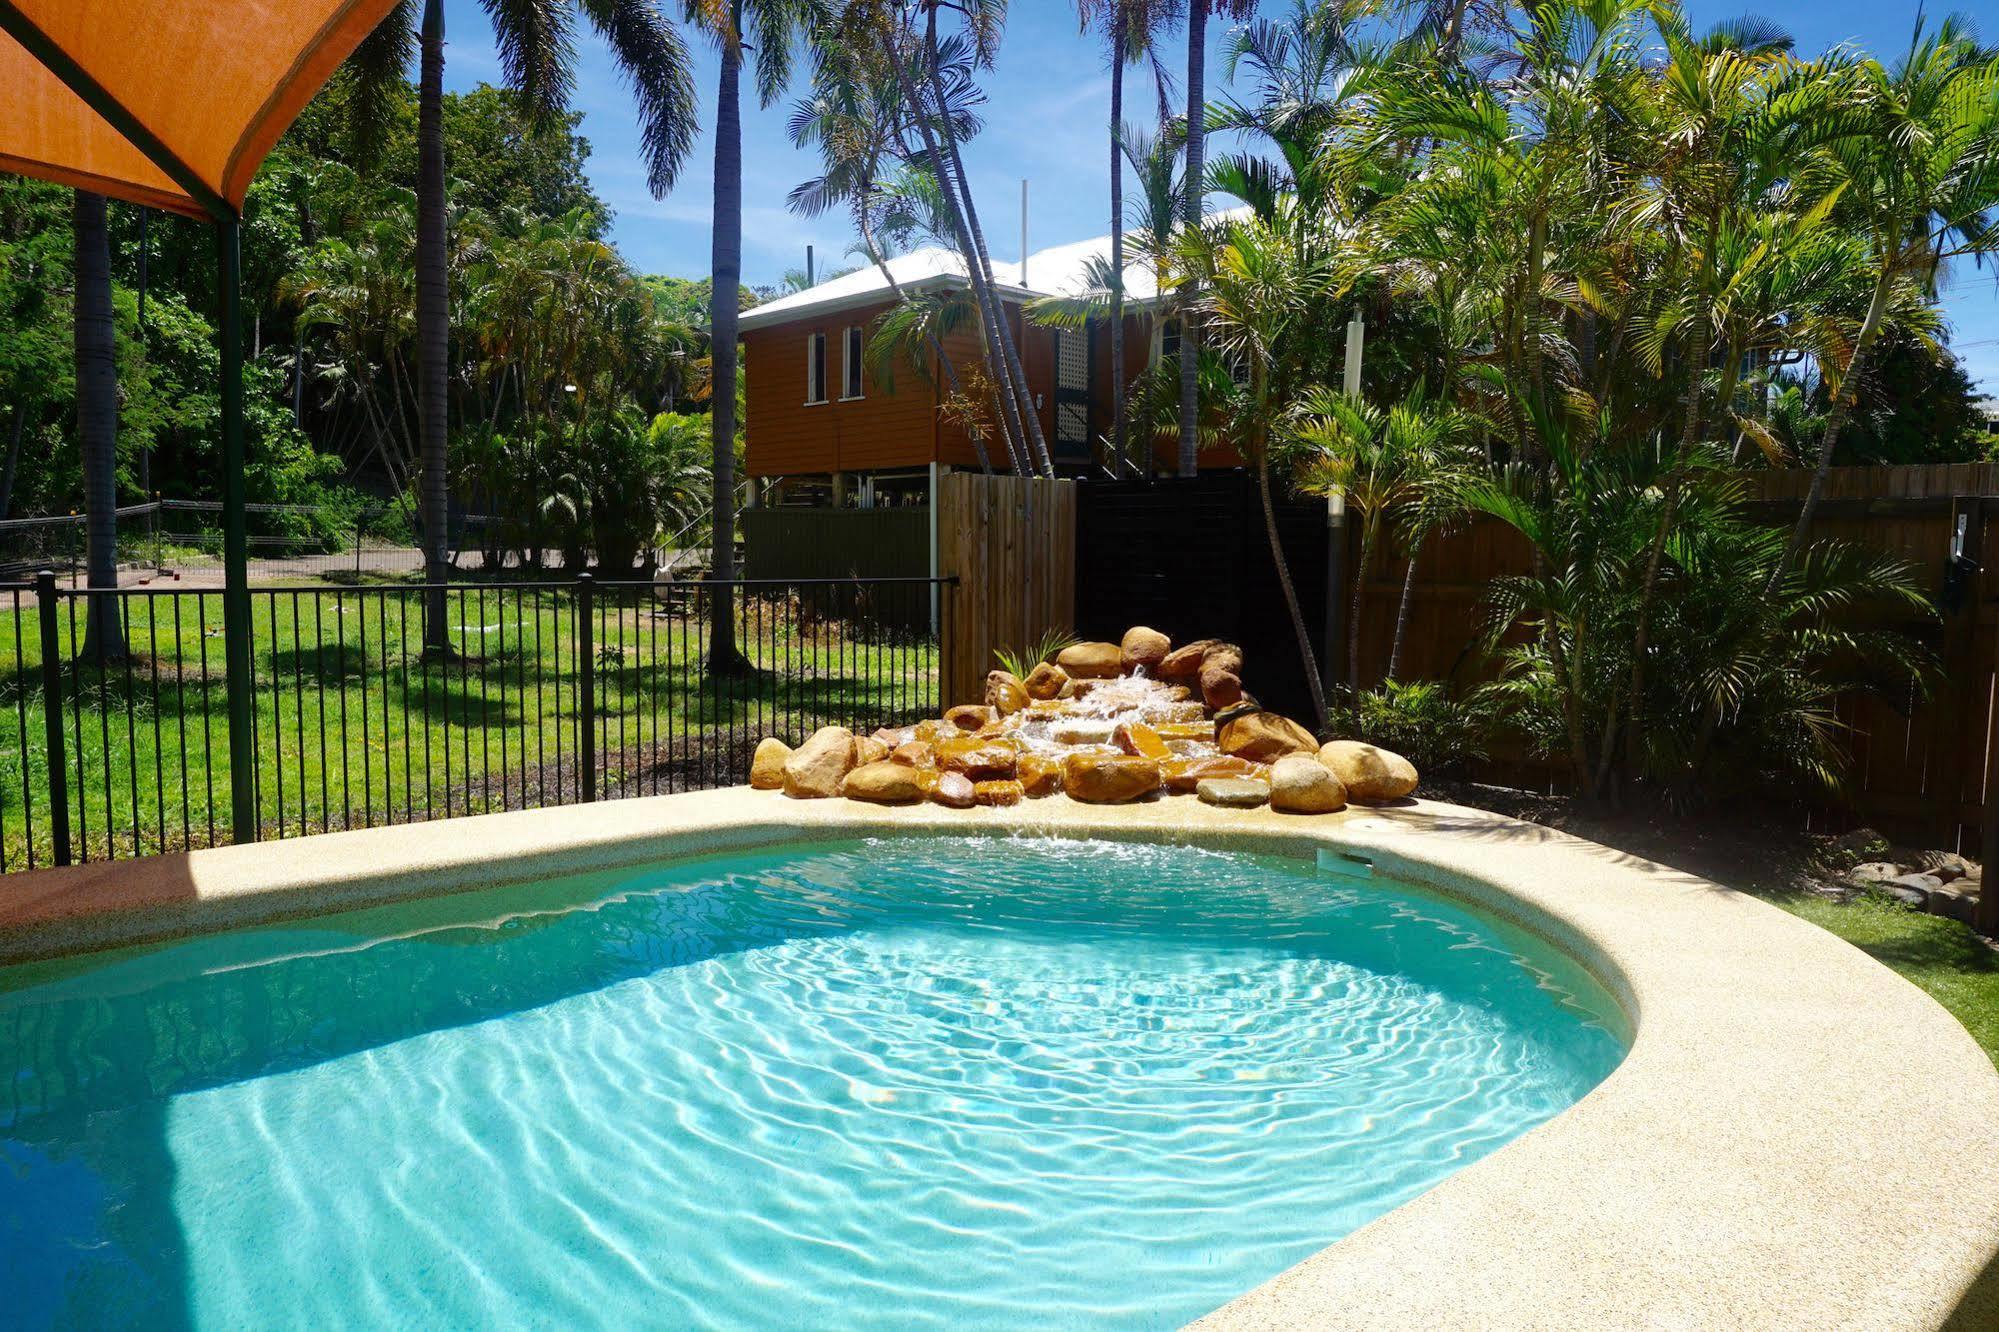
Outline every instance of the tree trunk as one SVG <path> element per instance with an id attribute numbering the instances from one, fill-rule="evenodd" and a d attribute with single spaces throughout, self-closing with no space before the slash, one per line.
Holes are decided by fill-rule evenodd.
<path id="1" fill-rule="evenodd" d="M 1884 258 L 1871 303 L 1855 341 L 1853 354 L 1836 392 L 1826 425 L 1811 484 L 1784 554 L 1773 568 L 1765 589 L 1766 598 L 1773 596 L 1805 542 L 1817 506 L 1820 500 L 1857 380 L 1884 315 L 1892 278 L 1892 265 Z"/>
<path id="2" fill-rule="evenodd" d="M 102 196 L 78 190 L 74 195 L 75 289 L 74 343 L 77 426 L 84 482 L 87 586 L 92 589 L 116 588 L 116 442 L 118 395 L 106 199 Z M 91 596 L 82 657 L 94 662 L 121 660 L 127 655 L 115 596 Z"/>
<path id="3" fill-rule="evenodd" d="M 1411 540 L 1403 588 L 1401 593 L 1385 678 L 1391 681 L 1399 679 L 1399 665 L 1409 619 L 1421 549 L 1427 533 L 1419 531 Z"/>
<path id="4" fill-rule="evenodd" d="M 1348 655 L 1348 681 L 1354 725 L 1357 733 L 1360 720 L 1361 673 L 1360 646 L 1366 582 L 1372 559 L 1374 543 L 1373 525 L 1371 521 L 1363 521 L 1360 548 L 1353 575 L 1353 586 L 1347 631 Z"/>
<path id="5" fill-rule="evenodd" d="M 1285 599 L 1299 649 L 1319 731 L 1323 733 L 1328 725 L 1328 714 L 1318 666 L 1283 550 L 1275 518 L 1269 478 L 1267 447 L 1260 445 L 1256 449 L 1259 492 L 1268 541 L 1278 580 Z"/>
<path id="6" fill-rule="evenodd" d="M 1203 217 L 1205 128 L 1204 121 L 1205 83 L 1205 38 L 1210 0 L 1190 0 L 1188 22 L 1187 107 L 1183 222 L 1189 229 L 1200 226 Z M 1199 338 L 1196 308 L 1199 292 L 1198 283 L 1189 283 L 1181 306 L 1179 355 L 1180 391 L 1178 471 L 1182 477 L 1193 477 L 1198 473 L 1198 392 Z"/>
<path id="7" fill-rule="evenodd" d="M 426 582 L 431 585 L 424 599 L 424 653 L 430 657 L 452 656 L 443 584 L 448 580 L 448 377 L 449 327 L 445 171 L 442 114 L 445 18 L 442 0 L 426 0 L 422 26 L 419 96 L 416 285 L 421 538 L 423 542 Z"/>
<path id="8" fill-rule="evenodd" d="M 937 68 L 933 6 L 932 17 L 930 77 L 939 112 L 937 127 L 962 203 L 965 222 L 973 248 L 966 261 L 978 264 L 993 310 L 1005 378 L 1014 392 L 1023 422 L 1023 438 L 1029 463 L 1041 475 L 1052 478 L 1054 471 L 1030 387 L 1028 386 L 1005 306 L 997 294 L 989 254 L 971 190 L 948 115 Z"/>
<path id="9" fill-rule="evenodd" d="M 27 416 L 26 406 L 17 404 L 14 410 L 4 474 L 0 474 L 0 520 L 8 517 L 11 512 L 11 499 L 17 473 L 18 460 Z"/>
<path id="10" fill-rule="evenodd" d="M 711 411 L 713 502 L 708 672 L 725 676 L 742 673 L 750 665 L 736 646 L 733 582 L 736 576 L 734 547 L 736 516 L 734 452 L 742 234 L 742 149 L 740 108 L 741 4 L 731 4 L 728 30 L 722 34 L 717 104 L 711 268 Z"/>
<path id="11" fill-rule="evenodd" d="M 1121 132 L 1124 76 L 1129 17 L 1125 4 L 1117 2 L 1111 40 L 1112 50 L 1110 129 L 1110 203 L 1111 211 L 1110 258 L 1113 277 L 1110 329 L 1110 370 L 1112 409 L 1112 453 L 1118 473 L 1129 468 L 1125 395 L 1124 348 L 1124 236 Z"/>

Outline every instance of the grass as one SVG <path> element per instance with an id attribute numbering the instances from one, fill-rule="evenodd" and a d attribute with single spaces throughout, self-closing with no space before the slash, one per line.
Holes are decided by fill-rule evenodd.
<path id="1" fill-rule="evenodd" d="M 1845 904 L 1802 892 L 1771 896 L 1777 904 L 1862 949 L 1927 992 L 1958 1019 L 1999 1066 L 1999 954 L 1960 922 L 1920 912 L 1899 902 L 1874 894 L 1864 894 Z"/>
<path id="2" fill-rule="evenodd" d="M 257 590 L 252 596 L 256 800 L 267 837 L 575 800 L 580 792 L 578 702 L 584 662 L 572 583 L 550 587 L 454 589 L 444 615 L 454 655 L 444 661 L 424 653 L 421 594 L 398 586 Z M 645 587 L 602 588 L 589 623 L 599 793 L 630 794 L 739 782 L 749 749 L 763 733 L 790 737 L 829 722 L 868 727 L 936 711 L 939 654 L 925 636 L 862 630 L 868 615 L 829 615 L 794 598 L 754 599 L 738 608 L 738 639 L 753 668 L 746 676 L 710 676 L 704 607 L 662 607 Z M 220 593 L 185 591 L 120 598 L 131 660 L 105 668 L 74 661 L 88 615 L 80 597 L 61 602 L 57 634 L 69 807 L 78 856 L 132 855 L 229 840 L 229 754 Z M 48 862 L 51 843 L 41 635 L 33 595 L 0 596 L 0 851 L 7 869 Z"/>

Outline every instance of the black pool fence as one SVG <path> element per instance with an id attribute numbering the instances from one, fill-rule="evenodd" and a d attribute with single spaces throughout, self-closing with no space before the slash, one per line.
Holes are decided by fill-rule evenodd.
<path id="1" fill-rule="evenodd" d="M 587 574 L 573 579 L 250 588 L 251 791 L 259 837 L 268 838 L 728 785 L 744 781 L 752 749 L 768 733 L 797 741 L 824 724 L 865 731 L 938 714 L 942 660 L 955 580 L 926 578 L 698 581 L 600 581 Z M 89 592 L 44 571 L 31 582 L 0 583 L 0 871 L 162 853 L 232 841 L 232 795 L 222 590 L 141 586 Z M 718 597 L 726 599 L 742 669 L 712 668 L 712 622 Z"/>

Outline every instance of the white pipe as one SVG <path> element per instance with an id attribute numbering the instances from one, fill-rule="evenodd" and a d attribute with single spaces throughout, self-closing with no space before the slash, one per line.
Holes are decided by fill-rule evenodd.
<path id="1" fill-rule="evenodd" d="M 1364 332 L 1364 321 L 1357 307 L 1347 324 L 1344 373 L 1344 389 L 1346 396 L 1357 399 L 1361 393 L 1361 375 Z"/>

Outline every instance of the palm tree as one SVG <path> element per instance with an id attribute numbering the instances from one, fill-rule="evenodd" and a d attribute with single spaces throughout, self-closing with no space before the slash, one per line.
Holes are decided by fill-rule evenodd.
<path id="1" fill-rule="evenodd" d="M 1874 288 L 1847 355 L 1822 362 L 1831 404 L 1810 486 L 1784 555 L 1771 569 L 1765 594 L 1773 597 L 1803 547 L 1857 389 L 1899 286 L 1930 287 L 1940 266 L 1954 258 L 1999 253 L 1999 59 L 1980 48 L 1954 18 L 1929 34 L 1918 28 L 1907 54 L 1892 72 L 1871 59 L 1844 70 L 1841 107 L 1826 117 L 1838 132 L 1820 159 L 1830 187 L 1840 191 L 1839 209 L 1866 238 Z M 1802 78 L 1824 77 L 1824 63 L 1802 69 Z"/>
<path id="2" fill-rule="evenodd" d="M 1125 241 L 1124 192 L 1124 70 L 1151 51 L 1160 31 L 1176 20 L 1182 7 L 1178 0 L 1078 0 L 1079 17 L 1086 29 L 1094 23 L 1104 26 L 1110 65 L 1110 211 L 1111 217 L 1109 275 L 1110 378 L 1112 386 L 1112 422 L 1110 452 L 1119 470 L 1128 465 L 1124 308 Z"/>
<path id="3" fill-rule="evenodd" d="M 1205 147 L 1207 109 L 1205 102 L 1206 30 L 1210 17 L 1247 18 L 1255 14 L 1255 0 L 1189 0 L 1186 90 L 1187 101 L 1183 223 L 1188 230 L 1198 229 L 1204 221 L 1204 202 L 1207 186 Z M 1198 472 L 1199 286 L 1193 287 L 1181 321 L 1179 349 L 1181 416 L 1178 467 L 1180 476 L 1191 477 Z"/>
<path id="4" fill-rule="evenodd" d="M 75 287 L 74 345 L 78 436 L 83 465 L 86 518 L 87 584 L 91 589 L 116 588 L 116 446 L 118 395 L 106 201 L 103 196 L 78 189 L 73 204 Z M 115 596 L 91 596 L 82 657 L 97 663 L 122 659 L 127 655 Z"/>
<path id="5" fill-rule="evenodd" d="M 449 283 L 442 114 L 445 29 L 444 0 L 402 1 L 364 41 L 351 61 L 357 84 L 352 102 L 357 141 L 364 146 L 378 142 L 413 53 L 420 58 L 418 93 L 418 152 L 416 277 L 418 413 L 421 444 L 421 517 L 427 581 L 436 587 L 426 600 L 423 637 L 428 654 L 450 654 L 441 584 L 448 578 L 448 483 Z M 679 36 L 650 0 L 486 0 L 505 76 L 543 123 L 552 123 L 565 106 L 574 83 L 573 21 L 578 8 L 609 44 L 638 101 L 649 187 L 657 198 L 668 192 L 693 141 L 695 101 L 687 55 Z"/>

